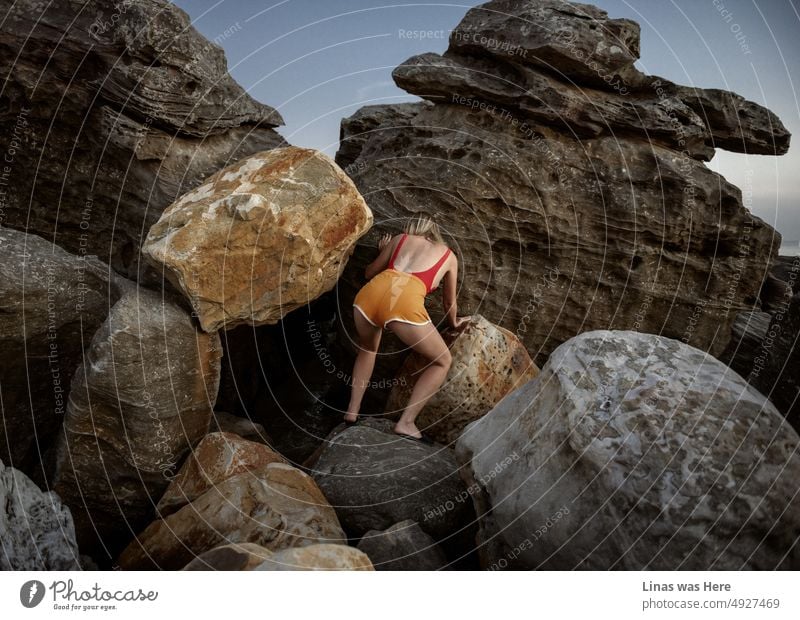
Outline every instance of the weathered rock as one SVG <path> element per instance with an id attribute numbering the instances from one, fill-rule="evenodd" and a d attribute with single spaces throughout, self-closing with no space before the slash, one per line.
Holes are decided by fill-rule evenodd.
<path id="1" fill-rule="evenodd" d="M 3 422 L 0 426 L 0 459 L 31 477 L 40 486 L 48 488 L 53 464 L 46 458 L 66 413 L 66 402 L 72 377 L 83 356 L 83 348 L 103 321 L 120 294 L 109 269 L 95 257 L 75 256 L 39 236 L 0 227 L 0 346 L 3 352 L 0 367 L 0 394 Z"/>
<path id="2" fill-rule="evenodd" d="M 719 359 L 728 365 L 743 377 L 747 377 L 753 368 L 754 360 L 766 336 L 772 316 L 766 312 L 756 311 L 754 312 L 741 312 L 733 322 L 731 339 L 725 351 L 721 354 Z"/>
<path id="3" fill-rule="evenodd" d="M 63 433 L 59 440 L 55 488 L 72 511 L 80 548 L 99 560 L 100 554 L 110 554 L 111 559 L 143 527 L 152 520 L 155 506 L 186 453 L 208 433 L 219 377 L 221 347 L 218 336 L 199 331 L 186 311 L 158 293 L 142 289 L 127 291 L 112 308 L 107 319 L 93 337 L 82 364 L 75 374 L 70 391 Z"/>
<path id="4" fill-rule="evenodd" d="M 367 554 L 376 570 L 439 570 L 447 567 L 447 560 L 445 555 L 432 538 L 425 533 L 415 521 L 407 520 L 396 524 L 384 531 L 372 530 L 366 533 L 358 543 L 358 549 Z"/>
<path id="5" fill-rule="evenodd" d="M 448 330 L 443 335 L 452 355 L 452 364 L 443 385 L 427 402 L 415 422 L 420 429 L 437 441 L 446 445 L 453 444 L 467 425 L 487 413 L 506 395 L 537 375 L 538 370 L 516 335 L 505 329 L 494 325 L 480 315 L 473 315 L 471 323 L 463 332 Z M 430 360 L 413 352 L 406 359 L 389 398 L 386 413 L 398 418 L 409 401 L 418 375 Z"/>
<path id="6" fill-rule="evenodd" d="M 800 290 L 796 289 L 794 295 L 774 314 L 762 341 L 756 351 L 751 371 L 747 379 L 777 407 L 796 430 L 800 433 Z"/>
<path id="7" fill-rule="evenodd" d="M 9 130 L 0 133 L 0 152 L 8 153 L 13 161 L 6 161 L 12 189 L 6 194 L 5 225 L 42 235 L 70 251 L 96 254 L 130 277 L 140 277 L 139 250 L 145 233 L 168 204 L 200 183 L 207 175 L 244 156 L 286 144 L 273 128 L 284 123 L 276 110 L 256 101 L 229 76 L 223 49 L 200 35 L 185 12 L 166 0 L 120 3 L 112 0 L 48 3 L 24 0 L 9 4 L 0 27 L 0 66 L 6 79 L 0 101 L 0 123 Z"/>
<path id="8" fill-rule="evenodd" d="M 373 570 L 368 557 L 360 551 L 346 545 L 332 544 L 312 544 L 302 547 L 291 548 L 276 552 L 251 543 L 223 545 L 202 554 L 187 565 L 183 570 Z"/>
<path id="9" fill-rule="evenodd" d="M 252 420 L 216 410 L 213 414 L 211 429 L 214 432 L 232 433 L 238 435 L 244 439 L 269 445 L 272 442 L 262 425 Z"/>
<path id="10" fill-rule="evenodd" d="M 176 570 L 182 568 L 196 556 L 225 543 L 255 543 L 273 551 L 316 543 L 341 543 L 346 541 L 335 512 L 313 480 L 301 471 L 286 464 L 271 463 L 259 469 L 245 472 L 228 478 L 173 514 L 150 524 L 121 555 L 118 562 L 123 569 L 155 569 Z"/>
<path id="11" fill-rule="evenodd" d="M 581 83 L 607 86 L 606 74 L 613 79 L 622 71 L 632 66 L 639 57 L 640 28 L 636 22 L 626 19 L 609 19 L 606 12 L 591 5 L 566 2 L 559 0 L 494 0 L 469 10 L 450 35 L 449 50 L 480 54 L 535 67 Z"/>
<path id="12" fill-rule="evenodd" d="M 287 549 L 278 552 L 253 570 L 260 571 L 328 570 L 347 570 L 370 571 L 375 569 L 366 554 L 355 548 L 340 544 L 316 544 L 302 547 Z"/>
<path id="13" fill-rule="evenodd" d="M 383 530 L 403 520 L 410 519 L 417 521 L 422 529 L 438 541 L 455 535 L 471 522 L 472 508 L 467 498 L 466 488 L 458 473 L 458 467 L 451 450 L 438 445 L 430 446 L 392 433 L 393 422 L 367 419 L 352 427 L 334 430 L 321 449 L 318 458 L 308 464 L 314 478 L 334 508 L 345 530 L 350 536 L 359 537 L 371 530 Z"/>
<path id="14" fill-rule="evenodd" d="M 0 459 L 0 570 L 81 570 L 79 556 L 72 517 L 67 507 L 63 506 L 57 494 L 53 492 L 43 492 L 22 472 L 12 467 L 7 467 Z"/>
<path id="15" fill-rule="evenodd" d="M 254 543 L 234 543 L 219 546 L 200 554 L 185 566 L 182 570 L 192 571 L 201 570 L 234 571 L 251 571 L 273 555 L 273 551 Z"/>
<path id="16" fill-rule="evenodd" d="M 565 83 L 550 75 L 518 64 L 500 63 L 495 59 L 467 57 L 452 53 L 443 56 L 433 53 L 425 53 L 411 58 L 396 68 L 392 75 L 397 85 L 409 92 L 438 103 L 454 103 L 537 121 L 584 137 L 638 133 L 644 139 L 675 148 L 684 148 L 693 158 L 708 161 L 713 157 L 712 137 L 701 117 L 676 96 L 659 97 L 654 90 L 631 94 L 626 87 L 622 92 L 610 92 Z M 352 166 L 357 172 L 358 163 Z"/>
<path id="17" fill-rule="evenodd" d="M 260 468 L 272 462 L 286 462 L 281 456 L 263 444 L 245 440 L 231 433 L 216 432 L 207 434 L 194 449 L 185 461 L 177 475 L 170 483 L 157 505 L 157 510 L 160 516 L 164 517 L 193 501 L 214 486 L 235 475 Z"/>
<path id="18" fill-rule="evenodd" d="M 246 323 L 255 325 L 276 323 L 288 312 L 305 304 L 332 288 L 341 274 L 355 243 L 372 225 L 372 214 L 351 181 L 331 159 L 317 150 L 288 147 L 257 154 L 218 172 L 205 183 L 170 206 L 149 232 L 143 251 L 189 299 L 204 329 L 209 332 Z"/>
<path id="19" fill-rule="evenodd" d="M 596 331 L 584 333 L 557 348 L 537 378 L 505 398 L 492 412 L 467 427 L 456 449 L 470 483 L 478 489 L 472 496 L 482 520 L 480 540 L 502 540 L 508 553 L 487 545 L 484 566 L 555 569 L 594 569 L 713 570 L 798 568 L 800 557 L 796 544 L 800 531 L 800 499 L 796 492 L 800 468 L 800 438 L 768 401 L 731 369 L 697 349 L 671 339 L 629 331 Z"/>

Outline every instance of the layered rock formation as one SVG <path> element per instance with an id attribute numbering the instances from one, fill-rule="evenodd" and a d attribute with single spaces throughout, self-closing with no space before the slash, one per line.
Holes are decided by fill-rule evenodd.
<path id="1" fill-rule="evenodd" d="M 218 386 L 221 349 L 218 336 L 199 331 L 186 311 L 159 293 L 133 287 L 111 309 L 107 319 L 93 337 L 82 365 L 78 367 L 72 382 L 62 434 L 59 438 L 55 489 L 73 512 L 79 544 L 83 550 L 99 560 L 112 558 L 152 518 L 155 506 L 188 451 L 208 433 Z"/>
<path id="2" fill-rule="evenodd" d="M 795 543 L 800 533 L 800 500 L 796 492 L 800 468 L 800 438 L 773 405 L 730 368 L 701 351 L 672 339 L 629 331 L 596 331 L 577 336 L 555 350 L 537 378 L 510 395 L 488 414 L 468 427 L 456 445 L 481 523 L 480 537 L 483 565 L 488 568 L 708 570 L 798 568 L 800 555 Z"/>
<path id="3" fill-rule="evenodd" d="M 6 225 L 40 234 L 74 253 L 82 250 L 99 256 L 121 272 L 134 278 L 139 273 L 138 255 L 143 236 L 167 205 L 222 167 L 245 156 L 286 144 L 273 128 L 284 124 L 277 111 L 252 99 L 229 75 L 223 50 L 197 33 L 186 13 L 166 0 L 118 3 L 113 0 L 77 1 L 44 4 L 29 0 L 10 3 L 0 27 L 0 64 L 5 79 L 0 101 L 0 123 L 9 130 L 0 133 L 0 151 L 10 157 L 3 184 L 14 187 L 4 196 Z"/>
<path id="4" fill-rule="evenodd" d="M 0 570 L 81 570 L 74 526 L 70 512 L 61 502 L 57 494 L 50 492 L 43 492 L 23 473 L 15 468 L 6 466 L 0 458 Z"/>
<path id="5" fill-rule="evenodd" d="M 340 544 L 346 541 L 335 512 L 312 479 L 298 469 L 282 463 L 271 463 L 259 468 L 232 476 L 217 484 L 178 511 L 152 523 L 121 554 L 117 563 L 124 569 L 154 569 L 175 570 L 183 568 L 196 556 L 226 543 L 255 543 L 272 551 L 317 543 Z"/>
<path id="6" fill-rule="evenodd" d="M 0 345 L 3 357 L 0 366 L 0 398 L 3 422 L 0 426 L 0 460 L 24 472 L 41 486 L 46 487 L 52 474 L 49 452 L 66 413 L 68 393 L 73 374 L 83 358 L 83 349 L 90 341 L 95 331 L 105 319 L 110 307 L 120 296 L 109 268 L 94 257 L 77 256 L 38 236 L 0 227 Z"/>
<path id="7" fill-rule="evenodd" d="M 306 304 L 332 288 L 340 276 L 357 240 L 372 225 L 372 214 L 350 180 L 333 161 L 320 152 L 296 147 L 287 147 L 254 155 L 215 174 L 206 183 L 187 194 L 164 211 L 160 219 L 149 231 L 143 252 L 189 299 L 204 329 L 209 332 L 246 323 L 257 325 L 275 323 L 290 311 Z"/>
<path id="8" fill-rule="evenodd" d="M 506 395 L 537 375 L 538 370 L 516 335 L 505 329 L 494 325 L 480 315 L 474 315 L 469 326 L 462 332 L 448 331 L 443 334 L 453 360 L 444 383 L 428 401 L 415 421 L 416 426 L 437 441 L 446 445 L 453 444 L 467 425 L 488 412 Z M 413 351 L 406 359 L 395 382 L 386 407 L 386 414 L 398 418 L 409 401 L 419 373 L 431 362 Z"/>
<path id="9" fill-rule="evenodd" d="M 627 329 L 664 334 L 720 355 L 729 341 L 732 322 L 740 311 L 759 310 L 758 294 L 780 240 L 775 230 L 745 210 L 740 190 L 703 165 L 716 148 L 775 155 L 786 152 L 790 134 L 770 111 L 729 92 L 682 87 L 662 78 L 643 75 L 632 66 L 639 54 L 638 27 L 630 21 L 612 19 L 595 7 L 548 0 L 494 1 L 470 10 L 451 35 L 449 49 L 441 56 L 426 54 L 407 60 L 392 75 L 399 86 L 432 102 L 411 107 L 369 106 L 342 123 L 341 161 L 357 172 L 353 178 L 379 221 L 399 222 L 422 211 L 436 216 L 460 259 L 459 312 L 481 315 L 518 334 L 539 365 L 561 343 L 580 332 L 597 328 Z M 374 249 L 359 244 L 340 285 L 340 297 L 347 302 L 363 284 L 363 267 L 374 258 Z"/>

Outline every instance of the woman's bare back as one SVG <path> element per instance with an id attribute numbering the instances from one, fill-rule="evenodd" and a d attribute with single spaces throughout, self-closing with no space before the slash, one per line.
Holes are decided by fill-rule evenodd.
<path id="1" fill-rule="evenodd" d="M 399 271 L 410 273 L 424 271 L 433 267 L 442 257 L 448 248 L 445 244 L 432 242 L 421 236 L 409 234 L 394 259 L 393 267 Z M 451 261 L 455 260 L 452 252 L 433 278 L 433 288 L 437 288 L 443 276 L 448 270 Z M 399 235 L 395 244 L 399 243 L 403 235 Z"/>

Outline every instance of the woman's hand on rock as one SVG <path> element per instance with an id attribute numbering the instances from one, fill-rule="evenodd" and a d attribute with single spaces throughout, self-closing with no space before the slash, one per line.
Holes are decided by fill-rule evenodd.
<path id="1" fill-rule="evenodd" d="M 461 317 L 456 317 L 455 324 L 451 327 L 458 331 L 462 331 L 468 327 L 471 321 L 472 317 L 470 316 L 465 316 Z"/>
<path id="2" fill-rule="evenodd" d="M 386 245 L 388 244 L 391 239 L 391 235 L 387 233 L 380 238 L 378 242 L 378 246 L 379 250 L 383 250 Z"/>

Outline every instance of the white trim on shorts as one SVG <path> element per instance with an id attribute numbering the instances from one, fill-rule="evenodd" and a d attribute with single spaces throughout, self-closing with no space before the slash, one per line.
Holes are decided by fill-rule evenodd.
<path id="1" fill-rule="evenodd" d="M 383 329 L 391 321 L 398 321 L 409 324 L 421 326 L 432 322 L 432 320 L 428 320 L 423 322 L 414 322 L 399 318 L 391 318 L 384 322 Z M 376 327 L 380 327 L 372 321 L 361 307 L 354 303 L 353 307 L 358 309 L 367 321 L 372 325 Z"/>

